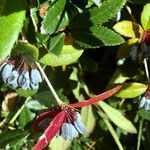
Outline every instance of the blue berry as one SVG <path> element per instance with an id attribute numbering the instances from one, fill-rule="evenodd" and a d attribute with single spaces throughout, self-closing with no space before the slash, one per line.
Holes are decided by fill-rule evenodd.
<path id="1" fill-rule="evenodd" d="M 13 70 L 7 80 L 7 83 L 11 85 L 15 88 L 18 87 L 18 83 L 17 82 L 19 75 L 18 71 L 14 70 Z"/>
<path id="2" fill-rule="evenodd" d="M 83 134 L 85 132 L 85 128 L 82 122 L 81 123 L 81 118 L 79 113 L 77 111 L 77 118 L 75 122 L 74 120 L 74 125 L 78 131 L 79 133 Z"/>
<path id="3" fill-rule="evenodd" d="M 7 79 L 10 75 L 14 67 L 14 65 L 8 63 L 3 67 L 2 72 L 3 73 L 1 73 L 3 81 L 6 83 Z"/>
<path id="4" fill-rule="evenodd" d="M 144 96 L 141 98 L 140 99 L 139 107 L 141 107 L 139 108 L 144 107 L 145 110 L 150 110 L 150 99 L 144 97 Z"/>
<path id="5" fill-rule="evenodd" d="M 34 90 L 38 90 L 39 88 L 39 84 L 38 83 L 36 84 L 30 83 L 30 88 Z"/>
<path id="6" fill-rule="evenodd" d="M 31 82 L 34 84 L 38 84 L 36 83 L 42 82 L 42 77 L 38 69 L 32 69 L 31 72 Z"/>

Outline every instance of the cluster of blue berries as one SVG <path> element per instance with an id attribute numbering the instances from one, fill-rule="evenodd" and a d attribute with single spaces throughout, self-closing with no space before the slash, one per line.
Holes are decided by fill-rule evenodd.
<path id="1" fill-rule="evenodd" d="M 23 90 L 31 89 L 38 90 L 39 86 L 39 83 L 43 81 L 42 76 L 38 69 L 37 69 L 36 65 L 32 65 L 30 69 L 29 66 L 24 60 L 20 63 L 18 62 L 20 61 L 16 61 L 11 58 L 7 61 L 3 62 L 0 67 L 0 71 L 2 80 L 7 84 L 10 85 L 15 88 L 20 87 L 22 87 Z"/>
<path id="2" fill-rule="evenodd" d="M 57 132 L 56 137 L 61 136 L 66 139 L 72 139 L 78 137 L 79 133 L 82 134 L 86 133 L 85 132 L 85 128 L 82 122 L 81 123 L 81 118 L 80 114 L 73 109 L 69 108 L 70 107 L 65 107 L 64 110 L 66 111 L 66 115 L 61 126 L 60 130 Z M 44 112 L 38 116 L 34 123 L 34 129 L 37 131 L 41 132 L 45 131 L 50 124 L 53 119 L 56 115 L 62 111 L 62 109 L 60 108 L 55 108 L 57 107 L 53 108 L 52 108 L 45 112 Z"/>
<path id="3" fill-rule="evenodd" d="M 144 31 L 140 41 L 141 42 L 137 43 L 134 45 L 129 49 L 129 53 L 130 57 L 134 60 L 141 59 L 139 60 L 146 58 L 150 58 L 150 30 L 146 31 Z"/>
<path id="4" fill-rule="evenodd" d="M 57 134 L 55 135 L 57 136 L 61 136 L 66 139 L 72 139 L 78 137 L 79 132 L 80 134 L 84 134 L 85 130 L 85 128 L 82 122 L 81 123 L 81 118 L 79 113 L 74 111 L 76 119 L 71 119 L 71 118 L 66 122 L 63 123 L 61 128 Z"/>

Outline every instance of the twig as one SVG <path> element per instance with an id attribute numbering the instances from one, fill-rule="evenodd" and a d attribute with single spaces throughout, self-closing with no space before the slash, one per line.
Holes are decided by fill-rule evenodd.
<path id="1" fill-rule="evenodd" d="M 45 80 L 48 86 L 56 100 L 59 106 L 61 106 L 65 104 L 61 101 L 56 92 L 49 80 L 43 69 L 39 63 L 37 61 L 36 64 L 41 73 Z"/>
<path id="2" fill-rule="evenodd" d="M 148 67 L 147 60 L 148 59 L 144 58 L 144 64 L 146 75 L 148 82 L 149 83 L 150 82 L 149 73 Z"/>

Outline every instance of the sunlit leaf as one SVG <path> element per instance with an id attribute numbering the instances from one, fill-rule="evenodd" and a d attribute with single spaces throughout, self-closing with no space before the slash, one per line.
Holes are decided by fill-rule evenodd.
<path id="1" fill-rule="evenodd" d="M 150 12 L 149 14 L 150 10 L 150 3 L 147 3 L 144 7 L 144 8 L 141 14 L 141 21 L 142 25 L 145 30 L 149 30 L 150 28 Z"/>
<path id="2" fill-rule="evenodd" d="M 139 83 L 125 83 L 124 85 L 123 83 L 123 88 L 120 88 L 122 89 L 115 94 L 116 97 L 125 98 L 133 98 L 139 96 L 145 92 L 147 88 L 147 85 Z"/>
<path id="3" fill-rule="evenodd" d="M 0 3 L 0 38 L 0 57 L 1 59 L 5 59 L 8 55 L 10 55 L 12 49 L 21 31 L 25 17 L 26 1 L 24 0 L 20 3 L 20 1 L 18 0 L 12 0 L 10 4 L 10 1 L 8 0 L 2 0 Z"/>
<path id="4" fill-rule="evenodd" d="M 51 142 L 49 146 L 50 149 L 53 150 L 67 150 L 69 148 L 71 144 L 71 140 L 67 139 L 62 138 L 64 137 L 58 136 L 60 137 L 54 137 Z"/>
<path id="5" fill-rule="evenodd" d="M 21 88 L 17 89 L 16 91 L 19 95 L 27 98 L 28 97 L 34 95 L 37 91 L 36 90 L 32 90 L 26 89 L 28 90 L 24 90 Z"/>
<path id="6" fill-rule="evenodd" d="M 126 20 L 119 22 L 114 25 L 113 27 L 115 31 L 121 35 L 126 36 L 124 37 L 137 38 L 141 37 L 141 36 L 143 32 L 143 30 L 141 26 L 140 25 L 130 21 Z"/>
<path id="7" fill-rule="evenodd" d="M 71 45 L 64 45 L 60 53 L 58 54 L 56 54 L 52 52 L 50 52 L 43 56 L 40 60 L 41 63 L 51 66 L 59 66 L 66 65 L 76 62 L 78 58 L 82 55 L 83 51 L 84 50 L 79 50 L 75 48 Z"/>
<path id="8" fill-rule="evenodd" d="M 92 108 L 93 107 L 90 106 L 82 108 L 81 113 L 81 118 L 84 125 L 86 129 L 86 131 L 85 136 L 88 137 L 93 131 L 96 124 L 96 119 L 92 110 Z"/>
<path id="9" fill-rule="evenodd" d="M 108 116 L 111 121 L 120 128 L 127 132 L 132 133 L 137 133 L 137 131 L 135 127 L 133 125 L 128 119 L 124 117 L 122 113 L 118 110 L 115 109 L 107 104 L 108 103 L 103 102 L 99 102 L 98 104 Z"/>

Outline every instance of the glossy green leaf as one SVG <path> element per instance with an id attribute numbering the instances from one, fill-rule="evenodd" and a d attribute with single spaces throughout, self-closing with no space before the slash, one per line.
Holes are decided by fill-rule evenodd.
<path id="1" fill-rule="evenodd" d="M 71 140 L 67 139 L 65 139 L 59 136 L 60 137 L 54 137 L 50 143 L 49 148 L 52 150 L 66 150 L 70 147 L 71 143 Z"/>
<path id="2" fill-rule="evenodd" d="M 50 33 L 50 34 L 55 32 L 58 28 L 64 16 L 64 9 L 66 5 L 66 0 L 56 0 L 58 1 L 54 1 L 54 3 L 50 6 L 48 12 L 47 10 L 47 14 L 46 14 L 42 23 L 41 29 L 41 33 L 44 34 Z"/>
<path id="3" fill-rule="evenodd" d="M 35 116 L 35 113 L 32 113 L 29 109 L 29 108 L 25 106 L 21 113 L 20 112 L 19 119 L 19 125 L 23 128 L 31 121 L 32 121 Z"/>
<path id="4" fill-rule="evenodd" d="M 142 117 L 142 118 L 147 120 L 150 121 L 150 111 L 147 111 L 141 108 L 138 112 L 138 115 Z"/>
<path id="5" fill-rule="evenodd" d="M 29 43 L 25 43 L 21 41 L 19 41 L 16 47 L 16 50 L 18 54 L 22 55 L 23 58 L 30 64 L 31 64 L 35 63 L 38 59 L 39 53 L 38 48 L 37 48 L 33 45 Z"/>
<path id="6" fill-rule="evenodd" d="M 55 54 L 59 54 L 60 53 L 62 49 L 64 44 L 65 35 L 66 34 L 62 33 L 58 35 L 50 38 L 50 42 L 49 47 L 50 52 L 53 52 Z"/>
<path id="7" fill-rule="evenodd" d="M 117 110 L 110 106 L 108 104 L 103 101 L 99 102 L 98 104 L 103 110 L 107 115 L 112 122 L 117 126 L 123 130 L 130 133 L 137 133 L 137 131 L 133 124 L 125 117 L 124 116 L 119 110 Z"/>
<path id="8" fill-rule="evenodd" d="M 115 94 L 116 97 L 125 98 L 133 98 L 139 96 L 145 92 L 147 88 L 147 85 L 139 83 L 126 83 L 122 85 L 124 86 Z"/>
<path id="9" fill-rule="evenodd" d="M 142 27 L 138 24 L 131 21 L 125 20 L 120 22 L 119 22 L 114 25 L 113 28 L 115 31 L 121 35 L 126 36 L 124 37 L 136 38 L 140 38 L 143 32 L 143 31 Z"/>
<path id="10" fill-rule="evenodd" d="M 76 29 L 72 30 L 72 36 L 74 41 L 77 46 L 84 48 L 96 48 L 104 45 L 108 46 L 112 46 L 121 44 L 125 41 L 124 40 L 121 36 L 109 29 L 105 27 L 101 26 L 95 26 L 88 29 L 89 30 L 85 29 Z"/>
<path id="11" fill-rule="evenodd" d="M 41 63 L 51 66 L 59 66 L 66 65 L 76 62 L 78 58 L 82 55 L 83 51 L 84 50 L 80 50 L 76 49 L 71 45 L 64 45 L 63 48 L 59 54 L 59 55 L 54 54 L 56 53 L 50 52 L 43 56 L 40 60 Z"/>
<path id="12" fill-rule="evenodd" d="M 0 57 L 1 59 L 5 59 L 8 55 L 10 55 L 12 49 L 17 39 L 22 28 L 25 17 L 25 13 L 26 1 L 24 0 L 20 3 L 20 0 L 12 0 L 10 4 L 10 1 L 8 0 L 1 0 L 0 5 Z"/>
<path id="13" fill-rule="evenodd" d="M 144 7 L 144 8 L 141 14 L 141 21 L 142 25 L 145 30 L 149 30 L 150 28 L 150 3 L 147 3 Z"/>
<path id="14" fill-rule="evenodd" d="M 26 98 L 31 96 L 35 94 L 37 91 L 36 90 L 32 90 L 26 89 L 28 90 L 22 90 L 24 89 L 20 88 L 15 91 L 21 96 L 26 97 Z"/>
<path id="15" fill-rule="evenodd" d="M 0 142 L 5 142 L 11 146 L 13 146 L 24 140 L 29 134 L 27 131 L 21 130 L 10 130 L 1 134 L 0 135 Z"/>
<path id="16" fill-rule="evenodd" d="M 103 1 L 103 2 L 99 8 L 95 8 L 95 7 L 91 9 L 86 11 L 80 15 L 79 15 L 72 21 L 71 26 L 82 27 L 86 28 L 90 26 L 103 24 L 104 23 L 108 21 L 108 20 L 113 18 L 118 13 L 125 3 L 125 0 L 107 0 Z"/>
<path id="17" fill-rule="evenodd" d="M 96 119 L 93 113 L 92 108 L 93 107 L 90 106 L 82 108 L 81 113 L 81 118 L 82 122 L 84 125 L 86 129 L 86 131 L 85 136 L 88 137 L 93 131 L 96 124 Z"/>

